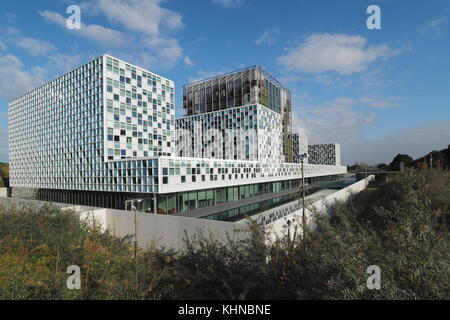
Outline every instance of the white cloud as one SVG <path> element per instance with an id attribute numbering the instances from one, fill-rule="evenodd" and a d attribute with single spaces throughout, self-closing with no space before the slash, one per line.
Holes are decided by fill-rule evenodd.
<path id="1" fill-rule="evenodd" d="M 0 42 L 0 51 L 3 51 L 7 49 L 7 47 L 1 40 Z"/>
<path id="2" fill-rule="evenodd" d="M 446 26 L 450 21 L 450 16 L 448 15 L 444 15 L 424 22 L 418 29 L 419 34 L 423 35 L 421 36 L 427 35 L 431 32 L 431 37 L 434 39 L 441 37 L 445 32 L 448 28 L 445 28 Z"/>
<path id="3" fill-rule="evenodd" d="M 342 163 L 351 165 L 357 161 L 372 164 L 383 162 L 388 163 L 399 153 L 408 154 L 414 158 L 419 158 L 434 149 L 439 150 L 446 147 L 450 144 L 450 120 L 438 122 L 431 122 L 405 129 L 393 131 L 376 140 L 370 140 L 364 137 L 363 133 L 366 128 L 375 123 L 376 118 L 373 112 L 358 109 L 358 105 L 364 98 L 356 99 L 349 97 L 343 97 L 318 105 L 305 105 L 304 100 L 308 100 L 308 95 L 294 96 L 296 108 L 293 113 L 293 132 L 305 132 L 308 136 L 310 144 L 337 142 L 341 144 Z M 398 97 L 378 98 L 380 99 L 370 98 L 374 101 L 385 101 L 398 103 L 404 99 Z"/>
<path id="4" fill-rule="evenodd" d="M 407 154 L 416 159 L 421 157 L 433 150 L 440 150 L 447 147 L 450 143 L 449 139 L 450 135 L 450 120 L 434 122 L 425 123 L 420 125 L 388 133 L 383 137 L 377 140 L 358 139 L 351 144 L 341 144 L 341 153 L 345 158 L 347 163 L 353 163 L 356 161 L 361 161 L 373 164 L 384 162 L 388 164 L 398 153 Z"/>
<path id="5" fill-rule="evenodd" d="M 25 93 L 35 88 L 44 82 L 46 72 L 43 68 L 37 67 L 32 67 L 30 71 L 24 70 L 24 65 L 16 56 L 9 54 L 0 56 L 0 73 L 3 77 L 0 77 L 0 98 L 9 101 L 20 96 Z"/>
<path id="6" fill-rule="evenodd" d="M 361 129 L 375 121 L 375 117 L 373 113 L 366 113 L 358 111 L 354 108 L 357 102 L 356 99 L 349 97 L 341 97 L 332 101 L 324 103 L 323 105 L 316 105 L 308 106 L 300 102 L 293 113 L 293 123 L 294 129 L 300 129 L 307 132 L 309 136 L 310 143 L 315 143 L 336 142 L 352 140 L 355 136 L 360 134 Z"/>
<path id="7" fill-rule="evenodd" d="M 52 67 L 59 71 L 66 73 L 67 72 L 82 64 L 83 62 L 83 57 L 82 55 L 73 53 L 71 54 L 55 53 L 48 57 L 48 60 Z"/>
<path id="8" fill-rule="evenodd" d="M 404 106 L 403 102 L 401 97 L 388 97 L 384 98 L 368 97 L 362 97 L 358 100 L 362 103 L 374 108 L 382 109 L 386 109 L 391 108 Z"/>
<path id="9" fill-rule="evenodd" d="M 88 25 L 81 23 L 81 30 L 71 30 L 67 29 L 66 25 L 66 20 L 61 14 L 47 10 L 41 11 L 38 13 L 48 22 L 56 24 L 65 29 L 69 32 L 73 34 L 90 40 L 102 45 L 109 46 L 122 46 L 126 44 L 126 36 L 122 32 L 108 28 L 106 28 L 100 25 L 94 25 L 96 24 Z"/>
<path id="10" fill-rule="evenodd" d="M 108 47 L 117 47 L 111 54 L 126 58 L 135 63 L 139 62 L 145 68 L 172 68 L 181 60 L 188 65 L 192 60 L 184 55 L 178 40 L 169 34 L 183 27 L 182 16 L 177 12 L 163 8 L 161 5 L 164 0 L 92 0 L 81 3 L 82 13 L 94 15 L 104 15 L 111 24 L 120 26 L 126 29 L 120 31 L 102 26 L 82 24 L 81 29 L 68 31 L 75 35 L 81 36 Z M 66 18 L 55 12 L 45 11 L 39 13 L 49 22 L 55 23 L 66 29 Z"/>
<path id="11" fill-rule="evenodd" d="M 6 30 L 6 34 L 9 36 L 13 36 L 18 35 L 20 34 L 20 30 L 18 28 L 14 27 L 8 27 Z"/>
<path id="12" fill-rule="evenodd" d="M 243 0 L 212 0 L 213 3 L 228 8 L 241 6 L 243 4 Z"/>
<path id="13" fill-rule="evenodd" d="M 290 50 L 285 54 L 278 58 L 278 63 L 290 71 L 306 72 L 316 74 L 329 71 L 334 71 L 343 75 L 348 75 L 366 70 L 369 65 L 375 61 L 382 58 L 386 58 L 399 52 L 391 50 L 387 45 L 373 46 L 368 46 L 365 38 L 356 35 L 334 34 L 315 34 L 307 37 L 305 42 Z"/>
<path id="14" fill-rule="evenodd" d="M 140 0 L 95 0 L 83 3 L 81 7 L 91 8 L 94 14 L 103 14 L 112 24 L 120 24 L 128 30 L 137 34 L 129 34 L 130 39 L 129 42 L 135 43 L 139 53 L 131 54 L 137 61 L 144 61 L 146 67 L 152 67 L 159 66 L 165 68 L 171 68 L 177 64 L 181 59 L 187 64 L 193 61 L 188 57 L 184 57 L 182 48 L 177 39 L 169 36 L 169 34 L 183 27 L 182 16 L 177 12 L 163 8 L 161 5 L 164 0 L 148 0 L 144 2 Z"/>
<path id="15" fill-rule="evenodd" d="M 276 27 L 272 28 L 267 28 L 260 37 L 256 40 L 255 39 L 255 44 L 259 45 L 264 44 L 270 45 L 275 43 L 277 39 L 276 38 L 276 37 L 280 31 L 280 29 L 279 27 Z"/>
<path id="16" fill-rule="evenodd" d="M 44 55 L 51 51 L 57 50 L 56 49 L 51 43 L 37 39 L 31 38 L 21 37 L 16 40 L 16 44 L 21 48 L 27 51 L 27 53 L 28 53 L 32 55 Z"/>
<path id="17" fill-rule="evenodd" d="M 17 15 L 13 13 L 7 12 L 3 14 L 5 15 L 4 16 L 6 20 L 10 23 L 14 23 L 17 19 Z"/>
<path id="18" fill-rule="evenodd" d="M 426 22 L 426 26 L 431 27 L 429 28 L 434 28 L 438 27 L 443 24 L 449 21 L 449 17 L 445 16 L 443 17 L 442 17 L 430 20 Z"/>
<path id="19" fill-rule="evenodd" d="M 151 35 L 159 36 L 161 32 L 165 30 L 170 31 L 175 31 L 183 26 L 182 20 L 182 16 L 177 12 L 163 8 L 160 4 L 165 0 L 149 0 L 145 1 L 139 0 L 95 0 L 90 2 L 84 2 L 81 7 L 92 11 L 94 13 L 100 13 L 105 15 L 111 23 L 119 24 L 123 25 L 126 29 Z"/>
<path id="20" fill-rule="evenodd" d="M 185 65 L 189 66 L 193 66 L 194 64 L 194 62 L 189 58 L 191 57 L 185 56 L 184 61 Z"/>

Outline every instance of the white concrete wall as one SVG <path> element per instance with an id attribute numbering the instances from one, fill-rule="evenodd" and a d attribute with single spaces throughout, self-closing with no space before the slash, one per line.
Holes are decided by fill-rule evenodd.
<path id="1" fill-rule="evenodd" d="M 169 248 L 180 249 L 184 248 L 185 244 L 184 240 L 187 232 L 188 238 L 197 237 L 206 237 L 212 235 L 220 239 L 226 239 L 227 234 L 233 239 L 237 239 L 241 237 L 245 237 L 247 228 L 246 225 L 228 222 L 217 221 L 193 218 L 173 216 L 137 213 L 136 216 L 137 241 L 139 247 L 146 248 L 152 245 Z M 121 238 L 126 237 L 134 244 L 135 225 L 134 212 L 106 209 L 100 209 L 98 210 L 82 212 L 80 217 L 92 223 L 92 217 L 96 218 L 97 226 L 101 225 L 100 230 L 104 231 L 108 229 L 110 233 Z"/>
<path id="2" fill-rule="evenodd" d="M 375 175 L 370 175 L 370 176 L 332 194 L 312 203 L 306 203 L 305 209 L 306 225 L 313 227 L 313 214 L 323 214 L 327 213 L 328 206 L 333 204 L 336 202 L 345 202 L 351 197 L 366 189 L 369 183 L 375 179 Z M 291 234 L 296 227 L 299 232 L 302 232 L 302 207 L 299 205 L 300 209 L 286 216 L 285 217 L 267 225 L 266 227 L 273 240 L 278 236 L 281 236 L 287 232 L 289 222 Z"/>

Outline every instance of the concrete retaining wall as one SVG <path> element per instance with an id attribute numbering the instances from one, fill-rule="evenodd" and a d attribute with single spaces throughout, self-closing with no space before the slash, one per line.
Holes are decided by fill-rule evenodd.
<path id="1" fill-rule="evenodd" d="M 136 216 L 137 241 L 139 247 L 144 248 L 151 246 L 181 249 L 185 248 L 185 243 L 186 233 L 189 238 L 196 237 L 207 237 L 212 235 L 220 239 L 226 239 L 227 235 L 234 240 L 246 236 L 248 229 L 246 225 L 234 223 L 184 217 L 137 213 Z M 101 209 L 97 210 L 85 211 L 81 213 L 81 219 L 87 219 L 91 222 L 93 216 L 101 225 L 102 231 L 108 229 L 111 234 L 121 238 L 126 237 L 130 242 L 135 242 L 135 214 L 132 212 L 107 209 Z"/>
<path id="2" fill-rule="evenodd" d="M 314 228 L 312 216 L 315 214 L 323 214 L 328 213 L 328 207 L 336 202 L 344 202 L 355 195 L 366 189 L 369 183 L 375 179 L 375 175 L 370 175 L 370 176 L 332 194 L 312 203 L 306 203 L 305 209 L 306 225 Z M 277 236 L 281 236 L 286 233 L 289 228 L 292 235 L 295 228 L 298 232 L 302 232 L 302 206 L 300 205 L 298 210 L 286 216 L 285 217 L 267 225 L 267 229 L 271 234 L 271 238 L 274 240 Z"/>

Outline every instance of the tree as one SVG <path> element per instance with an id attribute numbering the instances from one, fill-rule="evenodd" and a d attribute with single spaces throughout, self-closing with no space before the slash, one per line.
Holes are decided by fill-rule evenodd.
<path id="1" fill-rule="evenodd" d="M 390 171 L 400 171 L 401 169 L 401 164 L 403 161 L 404 167 L 405 168 L 407 168 L 412 167 L 413 163 L 413 159 L 408 155 L 404 154 L 397 154 L 397 155 L 389 165 L 388 167 Z"/>
<path id="2" fill-rule="evenodd" d="M 9 165 L 5 163 L 0 163 L 0 177 L 9 178 Z"/>
<path id="3" fill-rule="evenodd" d="M 450 170 L 450 145 L 449 143 L 448 148 L 443 151 L 445 155 L 446 161 L 447 170 Z"/>

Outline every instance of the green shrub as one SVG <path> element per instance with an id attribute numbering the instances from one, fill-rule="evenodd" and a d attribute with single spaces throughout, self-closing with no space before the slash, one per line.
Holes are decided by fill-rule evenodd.
<path id="1" fill-rule="evenodd" d="M 333 205 L 333 217 L 319 215 L 314 218 L 318 230 L 308 231 L 305 239 L 292 229 L 291 236 L 282 236 L 270 243 L 262 227 L 251 224 L 250 236 L 242 239 L 219 240 L 212 237 L 186 240 L 186 250 L 179 252 L 171 250 L 151 248 L 139 251 L 135 261 L 133 247 L 124 239 L 118 239 L 106 233 L 99 233 L 96 227 L 80 221 L 76 214 L 50 206 L 35 208 L 0 207 L 0 299 L 450 299 L 450 240 L 448 227 L 443 217 L 449 213 L 449 178 L 440 171 L 408 169 L 386 182 L 377 182 L 376 190 L 362 193 L 347 203 Z M 82 290 L 72 292 L 66 288 L 66 268 L 71 265 L 79 265 L 82 272 Z M 381 290 L 368 290 L 366 286 L 368 275 L 365 270 L 371 265 L 378 265 L 381 269 Z"/>

